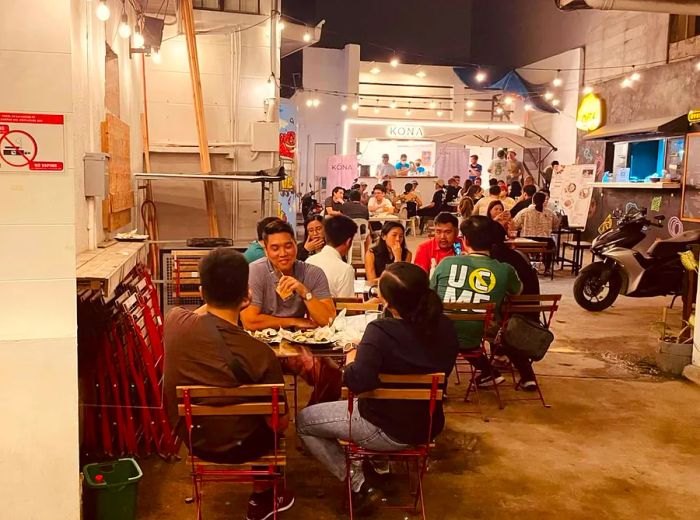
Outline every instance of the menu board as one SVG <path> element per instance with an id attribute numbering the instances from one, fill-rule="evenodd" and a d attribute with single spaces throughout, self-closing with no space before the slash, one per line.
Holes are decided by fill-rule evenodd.
<path id="1" fill-rule="evenodd" d="M 686 143 L 686 148 L 683 190 L 683 200 L 681 216 L 683 220 L 700 221 L 700 133 L 687 134 Z"/>
<path id="2" fill-rule="evenodd" d="M 595 177 L 595 164 L 586 164 L 584 165 L 568 165 L 553 173 L 550 189 L 550 197 L 552 202 L 567 215 L 569 227 L 585 227 L 587 222 Z"/>

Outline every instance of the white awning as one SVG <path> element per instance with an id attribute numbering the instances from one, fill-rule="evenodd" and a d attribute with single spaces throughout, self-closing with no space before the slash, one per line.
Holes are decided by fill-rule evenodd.
<path id="1" fill-rule="evenodd" d="M 544 140 L 533 137 L 528 137 L 501 130 L 470 130 L 439 135 L 434 137 L 435 141 L 441 143 L 448 143 L 459 144 L 467 146 L 490 147 L 511 147 L 516 146 L 520 148 L 529 149 L 544 148 L 555 149 L 551 144 Z"/>
<path id="2" fill-rule="evenodd" d="M 680 116 L 670 116 L 619 124 L 607 125 L 601 127 L 583 136 L 583 140 L 588 140 L 601 139 L 605 140 L 623 136 L 644 134 L 661 133 L 683 133 L 688 131 L 689 125 L 687 118 L 687 113 Z"/>

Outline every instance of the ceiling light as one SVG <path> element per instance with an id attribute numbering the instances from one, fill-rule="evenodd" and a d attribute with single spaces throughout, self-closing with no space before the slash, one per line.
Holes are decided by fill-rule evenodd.
<path id="1" fill-rule="evenodd" d="M 375 75 L 380 73 L 382 71 L 379 68 L 375 66 L 370 70 L 370 74 L 371 73 Z"/>
<path id="2" fill-rule="evenodd" d="M 356 102 L 354 102 L 351 107 L 354 111 L 358 110 L 359 106 L 360 105 Z"/>
<path id="3" fill-rule="evenodd" d="M 280 21 L 278 24 L 278 29 L 280 30 L 284 30 L 285 26 L 286 27 L 284 22 Z"/>
<path id="4" fill-rule="evenodd" d="M 481 83 L 486 80 L 486 74 L 483 72 L 478 72 L 475 76 L 475 80 L 479 83 Z"/>
<path id="5" fill-rule="evenodd" d="M 499 107 L 497 108 L 496 109 L 496 113 L 500 115 L 504 113 L 504 112 L 503 108 Z"/>
<path id="6" fill-rule="evenodd" d="M 379 108 L 377 107 L 374 108 L 374 113 L 377 114 L 379 113 Z"/>
<path id="7" fill-rule="evenodd" d="M 126 39 L 130 38 L 131 32 L 131 27 L 129 26 L 128 19 L 126 12 L 123 12 L 120 23 L 118 29 L 118 33 L 121 38 Z"/>
<path id="8" fill-rule="evenodd" d="M 399 65 L 400 62 L 397 56 L 393 56 L 391 60 L 390 61 L 390 65 L 395 68 Z"/>
<path id="9" fill-rule="evenodd" d="M 630 78 L 625 78 L 621 83 L 621 87 L 624 88 L 629 88 L 631 87 L 633 82 L 632 82 Z"/>
<path id="10" fill-rule="evenodd" d="M 474 112 L 471 110 L 467 110 L 466 113 L 467 116 L 472 116 Z"/>
<path id="11" fill-rule="evenodd" d="M 556 99 L 555 99 L 552 101 L 552 105 L 556 107 L 557 106 L 559 106 L 560 102 L 560 100 Z"/>
<path id="12" fill-rule="evenodd" d="M 348 108 L 349 107 L 345 104 L 342 104 L 340 108 L 342 110 L 340 111 L 346 112 Z"/>
<path id="13" fill-rule="evenodd" d="M 471 100 L 470 100 L 466 102 L 466 107 L 469 108 L 473 108 L 475 106 L 475 102 Z"/>
<path id="14" fill-rule="evenodd" d="M 585 95 L 587 95 L 593 92 L 593 87 L 589 86 L 587 86 L 583 88 L 582 93 Z"/>
<path id="15" fill-rule="evenodd" d="M 313 100 L 311 99 L 307 99 L 306 102 L 306 106 L 308 107 L 312 107 L 313 105 Z"/>
<path id="16" fill-rule="evenodd" d="M 395 109 L 397 107 L 397 103 L 394 101 L 392 101 L 389 106 L 391 109 Z"/>
<path id="17" fill-rule="evenodd" d="M 303 37 L 303 41 L 309 43 L 312 39 L 310 32 L 307 30 L 304 35 Z"/>
<path id="18" fill-rule="evenodd" d="M 698 61 L 695 66 L 696 70 L 700 71 L 700 61 Z"/>
<path id="19" fill-rule="evenodd" d="M 511 105 L 514 103 L 514 99 L 511 97 L 509 96 L 504 99 L 504 103 L 507 105 Z"/>
<path id="20" fill-rule="evenodd" d="M 410 116 L 412 114 L 412 110 L 410 108 L 406 110 L 405 113 L 406 116 Z"/>
<path id="21" fill-rule="evenodd" d="M 440 117 L 442 117 L 444 113 L 442 110 L 438 110 L 437 112 L 437 116 Z"/>
<path id="22" fill-rule="evenodd" d="M 637 81 L 638 81 L 642 78 L 641 77 L 640 73 L 636 72 L 633 72 L 630 77 L 630 80 L 634 82 Z"/>
<path id="23" fill-rule="evenodd" d="M 318 107 L 320 104 L 320 100 L 318 99 L 314 99 L 312 103 L 313 105 L 313 107 Z"/>
<path id="24" fill-rule="evenodd" d="M 533 106 L 532 105 L 528 103 L 529 104 L 525 104 L 524 107 L 525 111 L 531 111 L 533 110 Z"/>
<path id="25" fill-rule="evenodd" d="M 429 105 L 430 110 L 431 109 L 435 109 L 436 107 L 436 103 L 433 101 L 431 101 Z"/>
<path id="26" fill-rule="evenodd" d="M 160 64 L 162 60 L 160 54 L 159 49 L 155 49 L 151 51 L 150 57 L 154 64 Z"/>
<path id="27" fill-rule="evenodd" d="M 134 48 L 139 49 L 143 48 L 145 43 L 145 41 L 143 36 L 138 27 L 137 27 L 134 33 L 132 43 Z"/>
<path id="28" fill-rule="evenodd" d="M 548 91 L 544 94 L 544 98 L 547 100 L 552 100 L 554 96 L 553 93 L 552 93 Z"/>
<path id="29" fill-rule="evenodd" d="M 553 86 L 556 87 L 560 87 L 562 84 L 563 83 L 561 78 L 560 77 L 556 77 L 552 82 Z"/>
<path id="30" fill-rule="evenodd" d="M 428 75 L 421 69 L 416 72 L 416 76 L 420 78 L 424 78 Z"/>
<path id="31" fill-rule="evenodd" d="M 95 12 L 97 18 L 101 21 L 107 21 L 110 17 L 111 12 L 109 8 L 106 3 L 106 0 L 100 0 Z"/>

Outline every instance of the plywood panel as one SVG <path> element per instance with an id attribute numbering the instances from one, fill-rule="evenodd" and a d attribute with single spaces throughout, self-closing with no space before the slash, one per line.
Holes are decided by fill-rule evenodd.
<path id="1" fill-rule="evenodd" d="M 115 116 L 108 113 L 105 120 L 101 124 L 101 131 L 102 151 L 110 155 L 108 166 L 108 196 L 103 203 L 103 227 L 109 231 L 114 231 L 129 224 L 131 220 L 131 209 L 134 205 L 134 196 L 132 188 L 132 178 L 130 162 L 130 130 L 128 125 Z"/>

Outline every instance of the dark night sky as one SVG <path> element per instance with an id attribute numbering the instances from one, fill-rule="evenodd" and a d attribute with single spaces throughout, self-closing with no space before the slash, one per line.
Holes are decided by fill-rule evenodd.
<path id="1" fill-rule="evenodd" d="M 524 65 L 584 44 L 586 31 L 601 13 L 594 11 L 561 12 L 557 9 L 553 0 L 283 0 L 283 14 L 314 25 L 325 18 L 321 47 L 341 48 L 348 43 L 361 44 L 363 60 L 377 60 L 388 61 L 393 49 L 404 52 L 400 56 L 403 62 L 442 65 L 456 65 L 472 63 L 513 67 Z M 284 60 L 282 67 L 283 84 L 292 85 L 294 73 L 301 73 L 303 53 L 299 52 Z"/>

